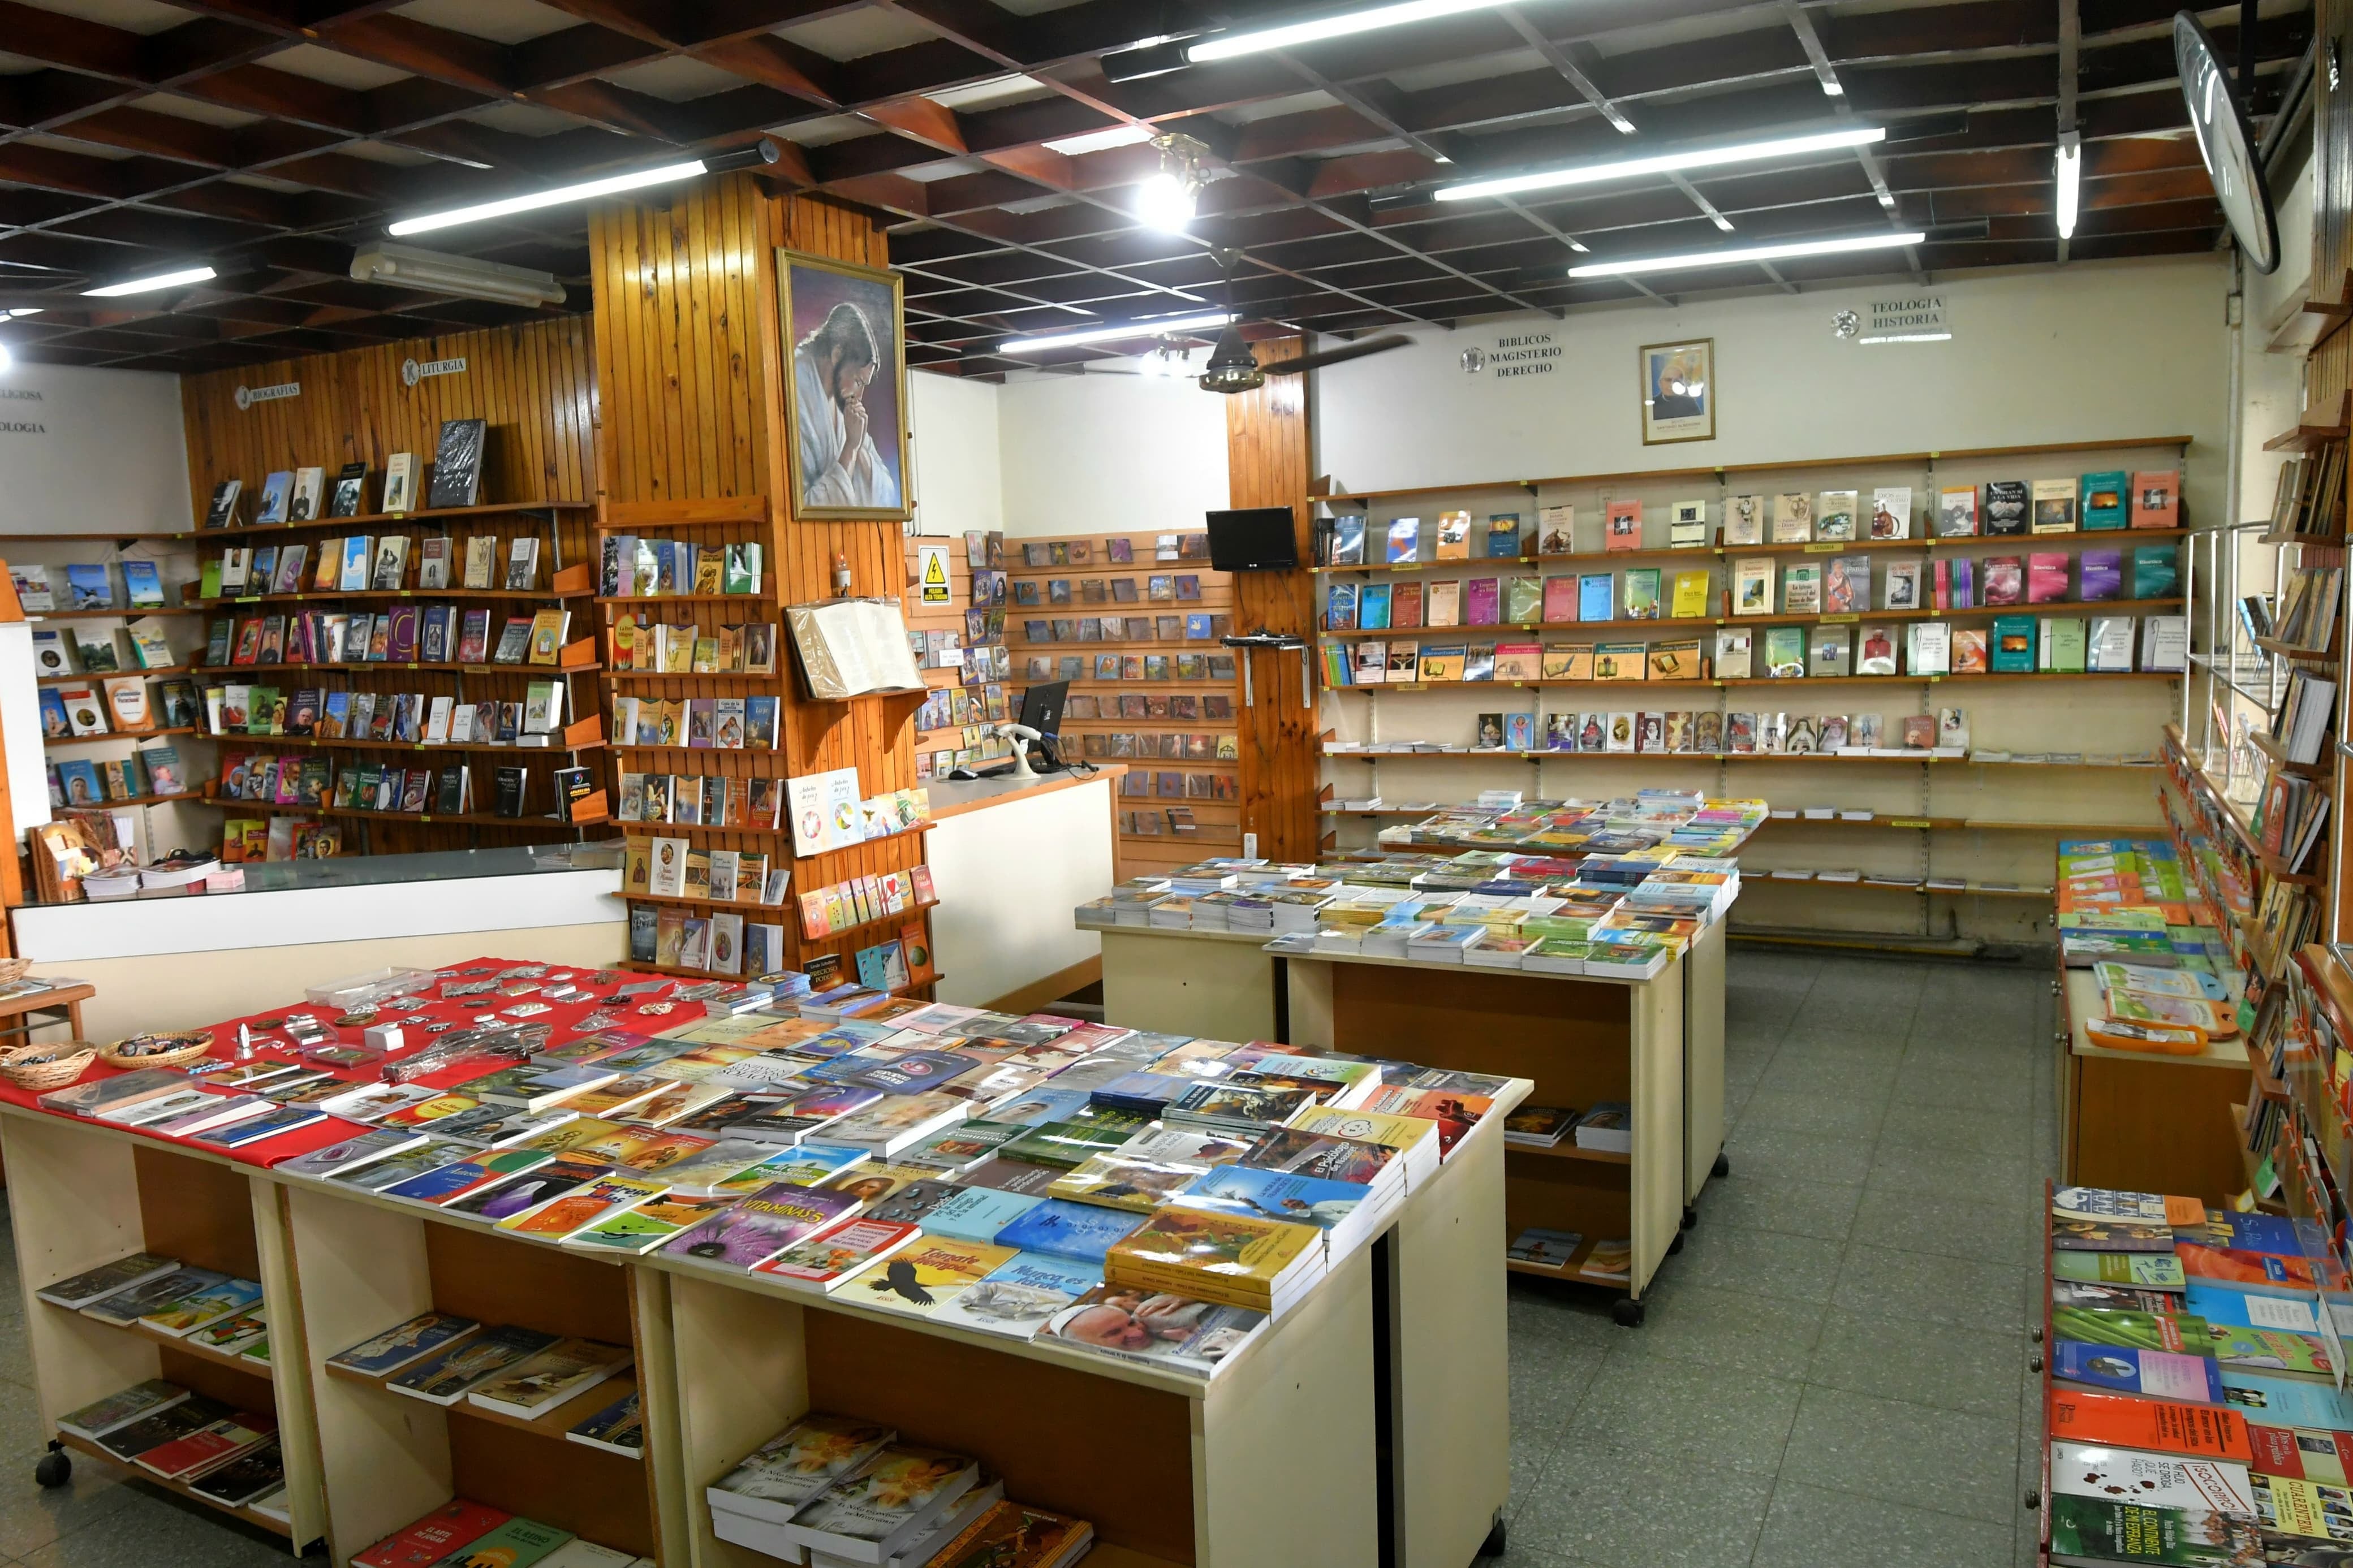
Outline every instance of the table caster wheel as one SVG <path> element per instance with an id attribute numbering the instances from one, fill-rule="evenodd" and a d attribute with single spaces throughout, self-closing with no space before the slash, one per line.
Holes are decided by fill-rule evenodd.
<path id="1" fill-rule="evenodd" d="M 45 1489 L 54 1489 L 66 1486 L 70 1479 L 72 1466 L 70 1455 L 61 1448 L 54 1447 L 37 1461 L 33 1474 L 37 1485 Z"/>
<path id="2" fill-rule="evenodd" d="M 1672 1239 L 1668 1249 L 1668 1255 L 1672 1256 L 1680 1253 L 1684 1247 L 1685 1237 L 1680 1231 Z"/>
<path id="3" fill-rule="evenodd" d="M 1502 1556 L 1506 1550 L 1507 1542 L 1506 1521 L 1499 1516 L 1493 1522 L 1489 1532 L 1479 1548 L 1476 1556 L 1482 1558 Z"/>
<path id="4" fill-rule="evenodd" d="M 1683 1209 L 1680 1223 L 1680 1229 L 1686 1230 L 1694 1227 L 1698 1223 L 1699 1214 L 1695 1207 L 1687 1205 Z"/>
<path id="5" fill-rule="evenodd" d="M 1731 1168 L 1727 1155 L 1720 1152 L 1714 1163 L 1712 1169 L 1713 1175 L 1719 1178 L 1728 1176 Z"/>
<path id="6" fill-rule="evenodd" d="M 1646 1310 L 1645 1303 L 1629 1299 L 1616 1301 L 1611 1308 L 1612 1321 L 1622 1327 L 1634 1328 L 1641 1326 L 1644 1320 Z"/>

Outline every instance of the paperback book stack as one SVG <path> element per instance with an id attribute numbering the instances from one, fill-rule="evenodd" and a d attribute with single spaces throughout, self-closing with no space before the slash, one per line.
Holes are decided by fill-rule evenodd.
<path id="1" fill-rule="evenodd" d="M 2353 1408 L 2333 1309 L 2348 1281 L 2326 1232 L 2306 1221 L 2209 1209 L 2196 1199 L 2079 1187 L 2056 1190 L 2051 1206 L 2048 1446 L 2044 1540 L 2052 1563 L 2242 1564 L 2326 1561 L 2340 1553 L 2353 1512 L 2347 1462 L 2353 1459 Z"/>

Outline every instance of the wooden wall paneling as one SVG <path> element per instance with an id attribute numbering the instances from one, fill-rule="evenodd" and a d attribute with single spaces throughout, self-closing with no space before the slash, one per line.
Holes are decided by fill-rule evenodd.
<path id="1" fill-rule="evenodd" d="M 280 469 L 367 462 L 371 477 L 363 515 L 351 532 L 450 535 L 461 563 L 465 539 L 487 532 L 505 541 L 526 530 L 543 539 L 542 578 L 588 557 L 592 538 L 586 511 L 530 512 L 533 501 L 588 501 L 595 485 L 596 383 L 590 367 L 591 329 L 586 318 L 565 316 L 513 327 L 444 334 L 186 378 L 182 384 L 194 521 L 200 523 L 216 482 L 238 477 L 256 498 L 266 474 Z M 514 754 L 534 775 L 523 818 L 515 824 L 424 822 L 405 814 L 298 813 L 336 820 L 343 828 L 343 851 L 387 853 L 529 843 L 576 832 L 573 826 L 530 820 L 554 809 L 552 773 L 571 761 L 560 749 Z M 396 521 L 364 514 L 380 501 L 383 469 L 394 452 L 414 451 L 427 471 L 442 421 L 482 416 L 491 430 L 480 492 L 486 505 L 513 503 L 513 513 L 414 514 Z M 486 674 L 384 668 L 332 670 L 288 666 L 241 668 L 237 679 L 290 692 L 305 686 L 520 701 L 525 682 L 555 673 L 539 666 Z M 478 816 L 488 816 L 495 768 L 511 761 L 494 752 L 468 752 Z M 236 544 L 307 543 L 312 565 L 332 531 L 304 528 L 280 538 L 272 530 L 237 533 Z M 466 372 L 404 384 L 400 367 L 408 360 L 466 359 Z M 569 681 L 568 720 L 602 713 L 602 694 L 596 681 Z M 236 407 L 237 387 L 300 383 L 300 396 Z M 263 737 L 218 736 L 225 755 L 301 750 Z M 330 752 L 340 767 L 364 758 L 425 766 L 416 751 L 368 752 L 337 748 Z M 230 616 L 307 608 L 301 601 L 220 607 Z M 292 809 L 222 801 L 229 816 L 262 816 Z M 535 605 L 492 603 L 492 644 L 506 615 Z M 581 606 L 575 606 L 571 639 L 594 635 Z M 198 533 L 195 543 L 206 555 L 233 537 Z M 335 607 L 377 611 L 385 604 L 354 599 Z"/>
<path id="2" fill-rule="evenodd" d="M 1316 593 L 1314 576 L 1303 570 L 1241 574 L 1235 583 L 1236 629 L 1246 633 L 1261 629 L 1303 637 L 1309 645 L 1305 654 L 1259 652 L 1255 658 L 1256 706 L 1240 710 L 1240 831 L 1257 833 L 1259 854 L 1280 860 L 1314 861 L 1322 834 L 1317 805 L 1321 763 L 1317 712 L 1298 703 L 1294 658 L 1315 659 Z M 1312 419 L 1307 376 L 1277 376 L 1259 390 L 1226 398 L 1230 503 L 1234 508 L 1287 505 L 1293 508 L 1299 560 L 1313 560 L 1309 484 Z M 1255 349 L 1261 365 L 1299 357 L 1305 350 L 1302 338 L 1261 342 Z"/>
<path id="3" fill-rule="evenodd" d="M 595 208 L 590 242 L 598 293 L 595 363 L 603 395 L 601 468 L 607 527 L 651 527 L 649 503 L 668 503 L 673 521 L 695 521 L 698 504 L 723 498 L 765 497 L 760 518 L 740 529 L 696 530 L 695 539 L 759 539 L 765 557 L 765 613 L 781 623 L 783 606 L 831 596 L 835 554 L 848 557 L 856 593 L 898 595 L 903 585 L 902 531 L 893 523 L 801 522 L 792 516 L 783 443 L 789 438 L 783 388 L 790 350 L 782 341 L 775 252 L 779 246 L 876 266 L 888 265 L 884 236 L 862 213 L 819 201 L 770 197 L 746 174 Z M 738 777 L 758 771 L 779 778 L 856 765 L 865 795 L 913 784 L 913 698 L 827 703 L 804 700 L 780 646 L 778 752 L 727 753 L 698 765 Z M 922 836 L 911 834 L 795 862 L 789 834 L 713 831 L 692 836 L 698 847 L 757 850 L 791 868 L 794 890 L 913 866 L 922 858 Z M 787 909 L 736 911 L 785 925 L 788 962 L 798 968 L 817 954 L 879 941 L 876 931 L 807 943 Z M 762 689 L 745 682 L 685 679 L 615 687 L 639 695 L 701 697 Z M 708 626 L 733 605 L 692 605 L 695 623 Z M 677 612 L 644 605 L 655 619 Z"/>

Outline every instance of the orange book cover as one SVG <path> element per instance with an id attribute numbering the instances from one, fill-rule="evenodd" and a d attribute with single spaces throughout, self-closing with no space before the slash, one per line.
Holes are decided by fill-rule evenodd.
<path id="1" fill-rule="evenodd" d="M 2141 471 L 2131 475 L 2129 524 L 2134 529 L 2171 529 L 2179 526 L 2179 475 L 2177 471 Z"/>
<path id="2" fill-rule="evenodd" d="M 2072 1391 L 2054 1391 L 2051 1400 L 2049 1429 L 2050 1439 L 2248 1462 L 2253 1458 L 2247 1426 L 2238 1413 L 2218 1406 L 2193 1405 L 2126 1396 Z"/>
<path id="3" fill-rule="evenodd" d="M 938 977 L 924 922 L 919 920 L 905 924 L 900 931 L 900 941 L 908 973 L 908 983 L 910 986 L 928 984 Z"/>

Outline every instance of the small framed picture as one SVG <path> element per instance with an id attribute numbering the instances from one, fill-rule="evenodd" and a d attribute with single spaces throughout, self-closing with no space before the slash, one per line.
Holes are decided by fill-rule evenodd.
<path id="1" fill-rule="evenodd" d="M 1713 339 L 1642 346 L 1640 350 L 1642 440 L 1646 446 L 1715 439 L 1716 429 L 1716 390 L 1713 374 Z"/>

